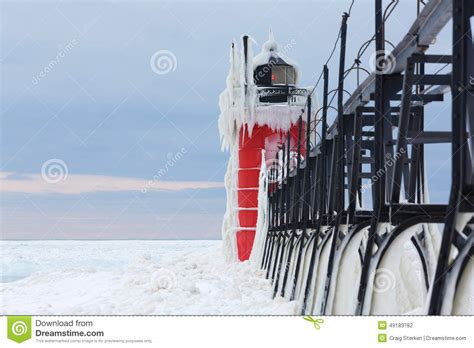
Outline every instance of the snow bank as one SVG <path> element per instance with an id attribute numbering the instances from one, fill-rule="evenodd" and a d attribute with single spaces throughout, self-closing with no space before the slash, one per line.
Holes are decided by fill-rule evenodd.
<path id="1" fill-rule="evenodd" d="M 370 314 L 377 315 L 396 315 L 422 313 L 426 302 L 428 293 L 425 284 L 423 266 L 417 251 L 410 238 L 421 228 L 418 224 L 403 231 L 392 243 L 380 261 L 379 267 L 375 270 L 372 266 L 371 279 L 369 284 L 373 291 L 372 298 L 372 304 Z"/>
<path id="2" fill-rule="evenodd" d="M 355 315 L 358 303 L 357 296 L 362 268 L 362 262 L 359 253 L 359 249 L 366 239 L 368 234 L 369 226 L 360 231 L 349 241 L 345 241 L 346 244 L 343 249 L 336 280 L 332 311 L 331 314 L 336 315 Z"/>
<path id="3" fill-rule="evenodd" d="M 467 236 L 468 240 L 461 251 L 456 248 L 452 248 L 450 256 L 450 262 L 452 267 L 448 272 L 446 282 L 446 287 L 444 296 L 444 300 L 441 313 L 444 315 L 472 315 L 474 312 L 474 304 L 473 300 L 474 292 L 474 264 L 473 259 L 469 254 L 473 246 L 473 239 Z M 462 233 L 468 223 L 472 218 L 474 214 L 470 213 L 459 213 L 456 220 L 455 228 L 458 233 Z"/>
<path id="4" fill-rule="evenodd" d="M 474 303 L 473 299 L 474 289 L 474 258 L 469 258 L 465 267 L 464 272 L 460 275 L 459 282 L 457 286 L 457 290 L 456 292 L 454 286 L 448 287 L 448 292 L 454 291 L 453 296 L 453 302 L 451 310 L 446 313 L 452 315 L 473 315 L 474 311 Z M 449 308 L 451 306 L 445 306 Z"/>
<path id="5" fill-rule="evenodd" d="M 266 280 L 263 273 L 252 268 L 248 262 L 226 264 L 221 255 L 221 241 L 90 241 L 86 242 L 68 241 L 48 242 L 1 242 L 2 272 L 8 263 L 12 268 L 30 261 L 32 274 L 23 279 L 8 283 L 0 283 L 0 314 L 28 313 L 47 315 L 88 315 L 95 314 L 114 315 L 118 314 L 219 315 L 295 314 L 295 304 L 281 299 L 272 300 L 272 289 L 270 281 Z M 9 272 L 16 273 L 16 269 L 10 268 Z"/>

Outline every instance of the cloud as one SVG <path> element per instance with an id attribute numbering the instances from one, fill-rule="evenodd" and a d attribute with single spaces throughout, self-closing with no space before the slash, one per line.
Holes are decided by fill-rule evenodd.
<path id="1" fill-rule="evenodd" d="M 207 189 L 220 188 L 224 187 L 223 182 L 193 181 L 173 181 L 147 180 L 135 178 L 93 175 L 82 175 L 68 174 L 62 180 L 53 182 L 38 174 L 25 174 L 19 175 L 7 172 L 0 172 L 0 193 L 7 193 L 48 194 L 54 193 L 63 194 L 76 194 L 98 192 L 112 192 L 135 191 L 145 192 L 156 191 L 179 191 L 193 189 Z"/>

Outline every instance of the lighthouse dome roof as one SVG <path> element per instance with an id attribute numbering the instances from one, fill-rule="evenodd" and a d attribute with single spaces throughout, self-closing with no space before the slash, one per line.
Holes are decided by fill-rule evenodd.
<path id="1" fill-rule="evenodd" d="M 253 59 L 253 70 L 255 71 L 257 67 L 267 65 L 287 65 L 291 66 L 295 69 L 296 75 L 296 83 L 298 83 L 301 75 L 299 68 L 297 63 L 291 59 L 287 57 L 285 53 L 291 50 L 295 43 L 292 41 L 285 45 L 282 50 L 280 50 L 272 32 L 270 30 L 268 40 L 262 45 L 262 49 L 260 53 L 256 55 Z"/>

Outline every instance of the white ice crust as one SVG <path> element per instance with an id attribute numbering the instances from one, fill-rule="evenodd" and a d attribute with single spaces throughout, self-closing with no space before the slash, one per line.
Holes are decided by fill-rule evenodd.
<path id="1" fill-rule="evenodd" d="M 237 172 L 239 167 L 238 156 L 239 133 L 241 128 L 245 126 L 251 136 L 254 126 L 267 126 L 276 131 L 288 131 L 292 125 L 296 124 L 300 116 L 304 115 L 304 103 L 288 103 L 274 104 L 258 102 L 258 88 L 254 83 L 253 71 L 257 66 L 266 64 L 272 56 L 281 58 L 295 67 L 297 82 L 300 74 L 297 64 L 289 59 L 279 50 L 271 32 L 269 40 L 265 42 L 260 53 L 253 58 L 252 44 L 254 40 L 250 38 L 246 57 L 243 50 L 239 57 L 237 45 L 233 42 L 230 51 L 230 67 L 226 82 L 226 87 L 219 97 L 220 113 L 218 123 L 222 149 L 230 152 L 229 163 L 225 177 L 225 184 L 227 192 L 227 208 L 222 227 L 222 235 L 224 242 L 224 253 L 227 260 L 232 261 L 237 260 L 235 233 L 238 229 L 238 220 L 236 216 L 237 200 Z"/>

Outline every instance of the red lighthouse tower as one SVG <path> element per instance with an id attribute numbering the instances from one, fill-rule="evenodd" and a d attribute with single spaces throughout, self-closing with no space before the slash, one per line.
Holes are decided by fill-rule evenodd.
<path id="1" fill-rule="evenodd" d="M 262 162 L 262 151 L 264 151 L 266 161 L 274 161 L 281 145 L 290 139 L 290 146 L 296 150 L 298 135 L 301 127 L 301 134 L 304 134 L 305 122 L 298 123 L 308 90 L 296 87 L 299 76 L 298 67 L 280 52 L 271 32 L 270 38 L 263 46 L 261 53 L 252 58 L 248 35 L 243 37 L 242 61 L 240 65 L 236 62 L 235 48 L 233 44 L 231 54 L 231 70 L 227 82 L 227 88 L 221 96 L 221 114 L 219 122 L 221 134 L 231 149 L 231 168 L 232 174 L 228 173 L 226 186 L 230 202 L 223 227 L 224 241 L 231 244 L 235 241 L 236 255 L 241 262 L 249 259 L 255 238 L 258 212 L 259 176 Z M 300 149 L 305 149 L 304 143 Z"/>

